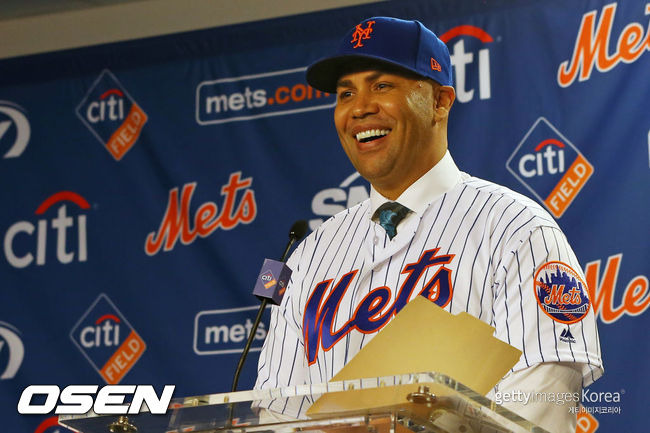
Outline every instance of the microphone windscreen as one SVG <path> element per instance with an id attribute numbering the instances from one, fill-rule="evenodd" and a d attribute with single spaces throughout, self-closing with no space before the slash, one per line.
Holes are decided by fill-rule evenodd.
<path id="1" fill-rule="evenodd" d="M 292 226 L 289 233 L 289 236 L 297 241 L 303 238 L 307 232 L 308 228 L 308 223 L 304 220 L 297 220 Z"/>
<path id="2" fill-rule="evenodd" d="M 259 275 L 256 282 L 253 294 L 261 300 L 265 298 L 272 304 L 279 305 L 286 290 L 292 271 L 284 262 L 270 259 L 265 259 Z"/>

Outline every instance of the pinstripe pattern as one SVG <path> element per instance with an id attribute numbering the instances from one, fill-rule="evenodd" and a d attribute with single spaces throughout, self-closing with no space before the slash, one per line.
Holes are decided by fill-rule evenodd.
<path id="1" fill-rule="evenodd" d="M 389 289 L 391 298 L 382 311 L 388 311 L 408 275 L 401 272 L 406 265 L 417 262 L 424 252 L 438 248 L 436 255 L 454 255 L 450 263 L 443 265 L 451 270 L 453 297 L 444 309 L 454 314 L 466 311 L 496 328 L 494 336 L 522 350 L 523 354 L 513 372 L 541 362 L 564 361 L 582 363 L 585 386 L 602 374 L 598 335 L 592 310 L 583 321 L 569 325 L 554 321 L 539 309 L 535 295 L 533 278 L 537 268 L 550 261 L 562 261 L 582 274 L 581 268 L 565 237 L 553 219 L 535 202 L 504 187 L 463 174 L 461 181 L 430 204 L 421 215 L 412 215 L 401 224 L 395 237 L 391 242 L 382 228 L 371 220 L 371 203 L 367 200 L 330 218 L 300 244 L 287 263 L 294 272 L 281 306 L 274 309 L 268 336 L 261 353 L 256 388 L 269 388 L 306 383 L 318 383 L 330 380 L 376 333 L 364 333 L 354 328 L 327 350 L 320 345 L 313 365 L 307 362 L 303 320 L 306 306 L 313 289 L 321 282 L 331 280 L 323 299 L 331 292 L 342 276 L 354 270 L 358 271 L 341 299 L 330 330 L 334 334 L 349 322 L 362 300 L 374 289 L 384 285 Z M 441 267 L 435 264 L 424 271 L 409 299 L 418 295 Z M 564 343 L 557 338 L 568 325 L 576 343 Z"/>

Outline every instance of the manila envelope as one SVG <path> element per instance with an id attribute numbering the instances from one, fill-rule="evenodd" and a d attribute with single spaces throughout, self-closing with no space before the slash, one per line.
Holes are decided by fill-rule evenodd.
<path id="1" fill-rule="evenodd" d="M 436 372 L 444 374 L 470 388 L 483 396 L 518 362 L 522 352 L 493 336 L 494 328 L 465 312 L 454 316 L 422 296 L 418 296 L 402 309 L 332 380 L 336 381 L 424 372 Z M 357 410 L 396 405 L 406 403 L 406 395 L 417 390 L 418 384 L 360 390 L 326 394 L 317 400 L 306 413 L 311 416 L 324 413 Z M 432 393 L 445 394 L 445 387 L 433 385 Z"/>

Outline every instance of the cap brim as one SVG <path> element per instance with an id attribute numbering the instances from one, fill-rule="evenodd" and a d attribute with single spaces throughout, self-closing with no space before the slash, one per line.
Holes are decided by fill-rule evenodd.
<path id="1" fill-rule="evenodd" d="M 417 70 L 412 69 L 378 56 L 366 55 L 342 55 L 322 59 L 316 62 L 309 67 L 306 72 L 306 79 L 310 86 L 318 90 L 330 93 L 336 93 L 337 84 L 341 76 L 345 73 L 350 70 L 352 61 L 356 59 L 363 60 L 369 60 L 378 64 L 397 69 L 411 72 L 419 76 L 423 76 Z"/>

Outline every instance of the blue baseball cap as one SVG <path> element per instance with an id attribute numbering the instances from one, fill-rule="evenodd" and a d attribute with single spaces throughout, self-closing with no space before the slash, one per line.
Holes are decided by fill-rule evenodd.
<path id="1" fill-rule="evenodd" d="M 355 59 L 368 59 L 402 68 L 424 77 L 432 79 L 442 85 L 453 86 L 450 56 L 447 46 L 430 30 L 417 20 L 410 21 L 389 17 L 372 17 L 363 21 L 348 32 L 342 40 L 338 50 L 335 55 L 318 60 L 307 69 L 306 74 L 307 82 L 316 89 L 335 94 L 337 81 Z"/>

